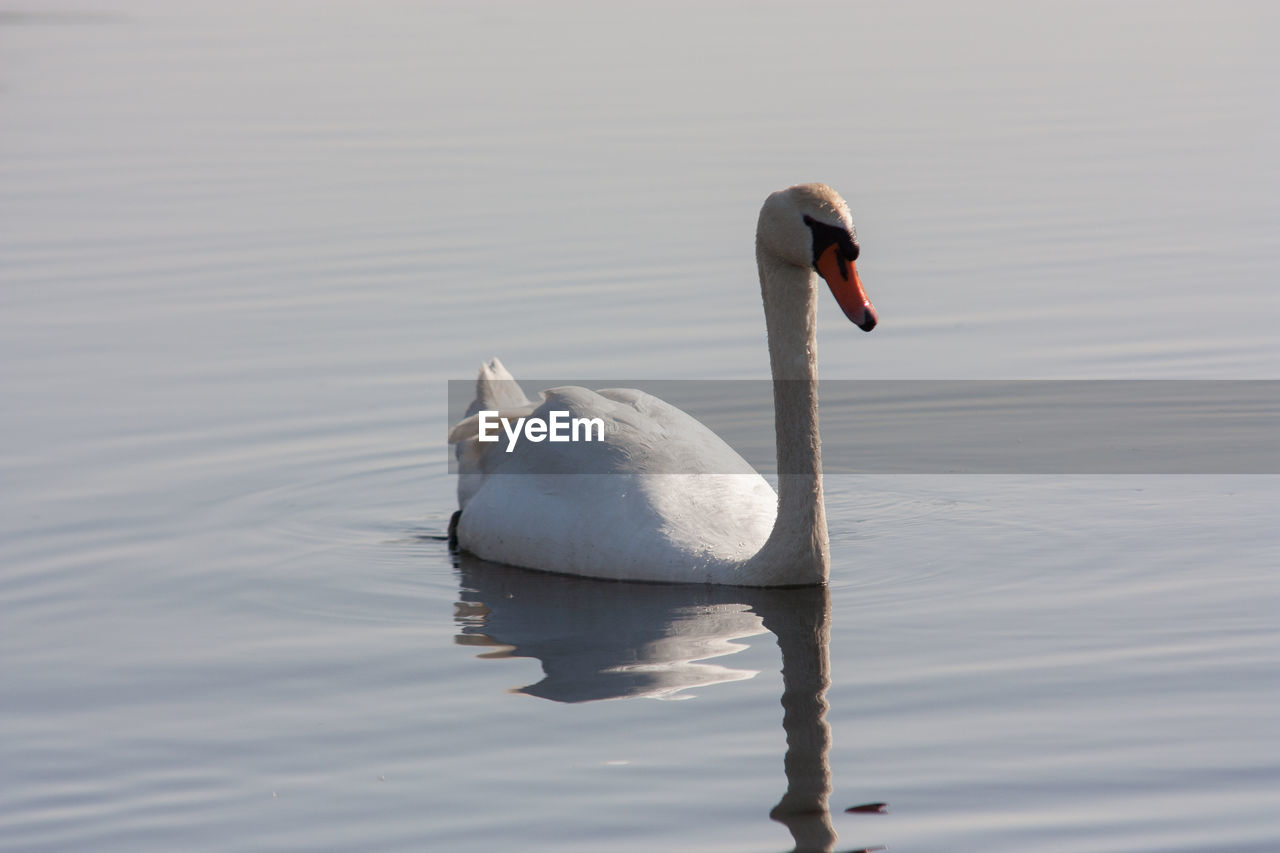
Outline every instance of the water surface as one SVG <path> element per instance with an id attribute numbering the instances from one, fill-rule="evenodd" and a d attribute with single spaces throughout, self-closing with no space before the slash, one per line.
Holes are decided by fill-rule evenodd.
<path id="1" fill-rule="evenodd" d="M 1274 475 L 835 473 L 826 484 L 834 568 L 827 594 L 618 586 L 531 574 L 452 555 L 441 537 L 455 502 L 446 463 L 447 386 L 496 353 L 520 376 L 764 379 L 768 366 L 750 241 L 760 200 L 787 183 L 823 179 L 850 199 L 864 250 L 858 266 L 883 322 L 863 336 L 824 300 L 818 326 L 822 376 L 831 379 L 1278 379 L 1275 235 L 1278 215 L 1275 13 L 1266 4 L 668 5 L 107 2 L 89 7 L 56 2 L 0 14 L 0 625 L 0 848 L 11 850 L 327 849 L 758 850 L 1268 851 L 1280 845 L 1278 486 Z M 802 819 L 777 805 L 827 796 L 831 812 Z M 888 815 L 843 811 L 887 801 Z"/>

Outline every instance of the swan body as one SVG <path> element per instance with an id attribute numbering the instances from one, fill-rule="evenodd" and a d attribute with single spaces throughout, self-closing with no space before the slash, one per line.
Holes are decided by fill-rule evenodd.
<path id="1" fill-rule="evenodd" d="M 847 205 L 833 190 L 819 183 L 782 189 L 765 200 L 757 231 L 757 254 L 774 383 L 779 480 L 778 493 L 736 452 L 697 419 L 653 396 L 634 389 L 553 388 L 532 402 L 496 358 L 482 367 L 466 418 L 449 432 L 458 458 L 460 508 L 454 531 L 459 547 L 482 558 L 529 568 L 608 579 L 768 586 L 825 584 L 829 569 L 828 538 L 822 496 L 820 447 L 817 429 L 816 273 L 825 278 L 848 317 L 868 332 L 877 321 L 854 266 L 858 245 Z M 507 453 L 504 442 L 478 441 L 478 412 L 497 411 L 501 419 L 550 418 L 550 412 L 568 412 L 571 418 L 599 418 L 604 424 L 603 440 L 561 443 L 520 441 Z"/>

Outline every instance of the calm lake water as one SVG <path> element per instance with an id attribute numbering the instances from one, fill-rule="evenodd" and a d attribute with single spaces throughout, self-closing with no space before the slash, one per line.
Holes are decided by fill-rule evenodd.
<path id="1" fill-rule="evenodd" d="M 514 570 L 451 554 L 442 536 L 456 502 L 446 454 L 447 388 L 496 353 L 518 376 L 761 379 L 769 374 L 751 240 L 759 204 L 772 189 L 822 179 L 850 200 L 864 250 L 858 266 L 882 322 L 871 336 L 852 329 L 823 295 L 818 335 L 823 379 L 1280 379 L 1278 14 L 1266 3 L 675 4 L 40 2 L 0 13 L 0 850 L 539 850 L 1250 851 L 1280 850 L 1280 479 L 1273 475 L 836 473 L 826 480 L 834 566 L 829 590 L 768 592 L 598 583 Z M 830 813 L 771 820 L 784 796 L 828 788 Z M 844 812 L 881 801 L 889 813 Z"/>

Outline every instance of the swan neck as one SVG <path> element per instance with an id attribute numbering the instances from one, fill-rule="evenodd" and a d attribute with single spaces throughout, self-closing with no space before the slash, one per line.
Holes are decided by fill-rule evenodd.
<path id="1" fill-rule="evenodd" d="M 778 515 L 771 536 L 757 558 L 774 564 L 773 570 L 784 572 L 797 584 L 826 582 L 829 568 L 829 550 L 821 478 L 821 453 L 818 426 L 818 395 L 816 349 L 816 307 L 817 289 L 812 271 L 782 261 L 757 244 L 757 255 L 765 312 L 773 383 L 779 492 Z"/>

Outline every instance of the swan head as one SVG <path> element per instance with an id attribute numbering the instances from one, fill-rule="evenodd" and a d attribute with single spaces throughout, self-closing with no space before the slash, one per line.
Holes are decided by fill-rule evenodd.
<path id="1" fill-rule="evenodd" d="M 825 280 L 846 316 L 863 331 L 871 331 L 877 323 L 877 315 L 863 288 L 855 264 L 860 250 L 848 205 L 841 196 L 825 184 L 813 183 L 793 186 L 773 193 L 766 200 L 761 210 L 757 232 L 757 251 L 785 264 L 813 270 Z"/>

